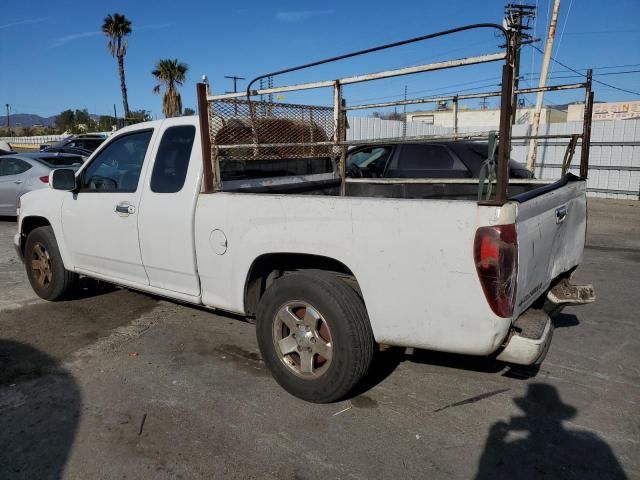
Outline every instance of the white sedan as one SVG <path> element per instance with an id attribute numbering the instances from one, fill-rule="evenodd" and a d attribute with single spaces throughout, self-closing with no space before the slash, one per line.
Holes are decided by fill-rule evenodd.
<path id="1" fill-rule="evenodd" d="M 55 154 L 49 153 L 11 153 L 0 156 L 0 216 L 17 216 L 17 203 L 20 196 L 29 191 L 49 187 L 49 176 L 52 170 L 62 167 L 76 169 L 82 165 L 84 159 L 78 155 Z"/>

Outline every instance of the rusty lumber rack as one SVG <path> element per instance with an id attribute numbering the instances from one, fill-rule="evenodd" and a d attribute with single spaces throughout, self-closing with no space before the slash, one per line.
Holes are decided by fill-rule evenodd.
<path id="1" fill-rule="evenodd" d="M 347 147 L 354 145 L 400 142 L 420 142 L 469 139 L 488 139 L 489 132 L 455 133 L 447 136 L 416 136 L 391 139 L 346 141 L 346 115 L 348 111 L 449 101 L 453 102 L 455 111 L 460 100 L 489 97 L 500 97 L 500 117 L 497 135 L 498 145 L 495 197 L 482 204 L 503 205 L 508 200 L 509 169 L 512 135 L 512 117 L 516 108 L 518 95 L 540 92 L 585 89 L 585 104 L 582 134 L 554 135 L 553 138 L 571 138 L 572 149 L 566 160 L 570 162 L 577 140 L 581 140 L 580 178 L 587 179 L 591 126 L 594 96 L 592 90 L 592 72 L 588 69 L 585 82 L 533 88 L 514 89 L 518 45 L 517 32 L 493 23 L 478 23 L 429 34 L 313 62 L 261 75 L 250 81 L 245 92 L 211 95 L 206 81 L 197 85 L 198 102 L 204 170 L 204 193 L 210 193 L 223 189 L 219 162 L 226 155 L 235 155 L 247 160 L 255 159 L 277 159 L 279 155 L 284 157 L 305 158 L 325 154 L 333 159 L 334 169 L 341 181 L 341 194 L 344 194 L 346 178 L 345 166 Z M 467 31 L 481 29 L 497 31 L 505 40 L 500 52 L 329 80 L 259 89 L 252 88 L 257 82 L 280 75 L 392 48 Z M 501 87 L 499 91 L 415 99 L 347 106 L 342 94 L 342 87 L 347 85 L 491 62 L 503 62 Z M 333 88 L 333 107 L 322 107 L 264 102 L 263 97 L 286 92 L 309 90 L 321 88 Z M 551 138 L 547 135 L 513 137 L 513 139 Z M 224 135 L 219 134 L 221 128 L 228 128 Z"/>

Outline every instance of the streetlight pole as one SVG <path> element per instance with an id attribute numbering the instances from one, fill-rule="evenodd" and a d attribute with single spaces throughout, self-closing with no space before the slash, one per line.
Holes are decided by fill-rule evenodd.
<path id="1" fill-rule="evenodd" d="M 11 136 L 12 138 L 12 134 L 10 120 L 10 106 L 7 102 L 6 106 L 7 118 L 7 125 L 10 138 Z"/>

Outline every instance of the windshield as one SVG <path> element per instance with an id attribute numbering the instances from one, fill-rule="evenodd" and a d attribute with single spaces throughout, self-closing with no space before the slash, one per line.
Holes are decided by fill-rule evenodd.
<path id="1" fill-rule="evenodd" d="M 39 157 L 35 159 L 49 167 L 60 167 L 78 165 L 82 165 L 83 161 L 82 156 L 53 156 L 49 157 Z"/>

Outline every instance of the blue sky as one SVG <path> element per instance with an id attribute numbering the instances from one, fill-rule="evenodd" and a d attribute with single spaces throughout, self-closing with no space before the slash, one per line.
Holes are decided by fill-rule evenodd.
<path id="1" fill-rule="evenodd" d="M 154 80 L 150 73 L 159 58 L 177 58 L 189 65 L 188 80 L 182 90 L 183 106 L 195 107 L 195 82 L 206 73 L 215 92 L 233 88 L 224 75 L 254 76 L 309 61 L 469 23 L 501 21 L 505 2 L 493 0 L 419 1 L 381 1 L 351 2 L 341 1 L 207 2 L 203 0 L 164 1 L 80 1 L 30 0 L 26 2 L 4 1 L 0 23 L 0 106 L 10 102 L 14 113 L 56 114 L 67 108 L 86 108 L 92 113 L 111 114 L 115 102 L 120 115 L 122 107 L 116 61 L 110 56 L 100 26 L 107 13 L 122 12 L 134 22 L 125 63 L 130 108 L 151 110 L 154 115 L 161 116 L 161 96 L 152 94 Z M 554 56 L 574 68 L 597 67 L 596 73 L 640 70 L 640 0 L 562 0 Z M 351 74 L 497 51 L 498 40 L 489 32 L 477 32 L 406 47 L 277 79 L 275 85 L 307 80 L 329 79 Z M 489 64 L 350 87 L 344 94 L 350 103 L 391 100 L 402 96 L 406 85 L 409 97 L 494 89 L 499 77 L 499 64 Z M 596 77 L 624 89 L 640 92 L 640 72 Z M 640 97 L 596 84 L 596 99 L 610 101 L 636 99 Z M 523 74 L 539 72 L 541 55 L 525 47 L 521 70 Z M 537 36 L 544 36 L 550 0 L 538 0 Z M 549 104 L 578 99 L 577 94 L 558 94 L 548 98 Z M 330 104 L 329 92 L 315 92 L 306 100 Z M 551 76 L 572 75 L 556 64 Z M 537 82 L 537 77 L 526 75 L 524 85 Z M 555 82 L 573 82 L 576 78 L 562 78 Z M 286 101 L 296 101 L 295 95 L 286 97 Z"/>

